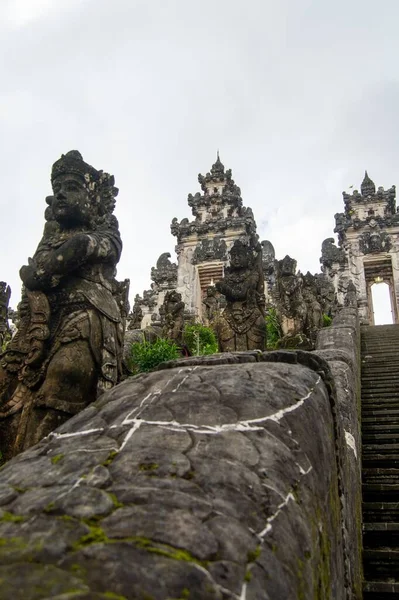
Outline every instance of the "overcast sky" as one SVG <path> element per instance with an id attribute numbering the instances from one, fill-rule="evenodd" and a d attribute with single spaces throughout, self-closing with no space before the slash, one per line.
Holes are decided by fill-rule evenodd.
<path id="1" fill-rule="evenodd" d="M 280 259 L 287 253 L 297 259 L 300 270 L 318 272 L 321 241 L 333 233 L 335 213 L 343 210 L 342 191 L 352 186 L 359 187 L 366 167 L 377 186 L 398 184 L 399 128 L 399 1 L 395 0 L 153 0 L 2 0 L 2 17 L 0 22 L 1 232 L 0 280 L 8 281 L 13 291 L 11 305 L 15 307 L 20 295 L 19 268 L 32 256 L 40 239 L 44 223 L 45 197 L 51 193 L 50 174 L 52 163 L 70 149 L 78 149 L 88 163 L 114 174 L 119 191 L 116 210 L 124 246 L 117 277 L 131 279 L 131 299 L 150 285 L 150 269 L 163 251 L 174 253 L 175 239 L 170 233 L 171 218 L 191 217 L 186 194 L 198 192 L 197 174 L 208 172 L 219 148 L 221 159 L 241 188 L 244 205 L 253 209 L 261 239 L 270 239 Z"/>

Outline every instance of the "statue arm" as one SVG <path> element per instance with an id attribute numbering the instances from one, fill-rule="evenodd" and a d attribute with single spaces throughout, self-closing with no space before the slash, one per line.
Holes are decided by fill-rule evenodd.
<path id="1" fill-rule="evenodd" d="M 60 278 L 65 275 L 74 271 L 86 262 L 93 261 L 97 259 L 117 261 L 117 250 L 110 236 L 95 234 L 78 233 L 62 244 L 59 248 L 48 250 L 39 250 L 36 254 L 34 260 L 30 260 L 30 264 L 22 267 L 20 271 L 21 279 L 28 289 L 33 290 L 44 290 L 53 287 L 57 284 Z"/>

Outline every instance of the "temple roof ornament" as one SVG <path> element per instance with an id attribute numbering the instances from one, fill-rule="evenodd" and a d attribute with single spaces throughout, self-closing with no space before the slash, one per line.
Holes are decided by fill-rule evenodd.
<path id="1" fill-rule="evenodd" d="M 336 225 L 334 232 L 338 234 L 340 247 L 346 238 L 346 231 L 351 228 L 356 230 L 365 228 L 366 230 L 373 227 L 377 224 L 381 229 L 399 224 L 399 214 L 396 210 L 396 190 L 394 186 L 386 190 L 382 187 L 377 188 L 365 170 L 365 175 L 361 187 L 361 194 L 358 190 L 354 190 L 352 194 L 343 191 L 343 197 L 345 208 L 344 212 L 335 214 Z"/>
<path id="2" fill-rule="evenodd" d="M 376 191 L 376 187 L 374 183 L 370 178 L 366 169 L 365 174 L 363 181 L 361 185 L 361 194 L 365 197 L 369 196 L 374 195 Z"/>
<path id="3" fill-rule="evenodd" d="M 244 207 L 241 195 L 241 191 L 232 178 L 232 173 L 230 169 L 226 170 L 221 160 L 218 151 L 216 161 L 206 175 L 199 174 L 198 179 L 201 186 L 202 193 L 198 192 L 194 195 L 188 194 L 188 203 L 196 220 L 190 221 L 186 218 L 179 222 L 175 217 L 171 225 L 171 232 L 178 238 L 178 242 L 194 234 L 201 237 L 209 234 L 222 236 L 227 229 L 244 230 L 247 235 L 255 234 L 256 226 L 251 209 Z"/>

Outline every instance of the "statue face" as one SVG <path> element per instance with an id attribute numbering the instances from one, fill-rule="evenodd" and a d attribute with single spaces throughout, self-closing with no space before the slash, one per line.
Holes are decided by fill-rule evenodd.
<path id="1" fill-rule="evenodd" d="M 92 209 L 88 192 L 83 182 L 78 176 L 71 174 L 64 174 L 59 176 L 54 180 L 53 185 L 54 198 L 52 204 L 52 210 L 54 217 L 59 223 L 65 227 L 72 227 L 87 223 Z"/>
<path id="2" fill-rule="evenodd" d="M 230 265 L 235 268 L 244 268 L 248 267 L 248 262 L 247 258 L 244 253 L 239 252 L 235 251 L 231 251 L 230 254 Z"/>

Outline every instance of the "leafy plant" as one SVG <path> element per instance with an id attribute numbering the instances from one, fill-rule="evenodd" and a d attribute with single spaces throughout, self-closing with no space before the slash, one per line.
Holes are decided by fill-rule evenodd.
<path id="1" fill-rule="evenodd" d="M 177 358 L 180 356 L 179 348 L 175 343 L 169 340 L 161 338 L 158 338 L 152 343 L 145 341 L 132 344 L 131 353 L 131 358 L 129 368 L 134 372 L 146 372 L 150 371 L 163 362 Z"/>
<path id="2" fill-rule="evenodd" d="M 269 308 L 266 315 L 265 319 L 266 327 L 266 342 L 267 348 L 272 349 L 276 348 L 278 342 L 282 336 L 282 332 L 276 309 L 274 308 Z"/>
<path id="3" fill-rule="evenodd" d="M 323 327 L 327 327 L 331 325 L 332 321 L 332 318 L 326 314 L 324 314 L 322 315 L 323 321 Z"/>
<path id="4" fill-rule="evenodd" d="M 203 355 L 213 354 L 218 352 L 218 344 L 216 336 L 213 330 L 200 324 L 194 324 L 192 325 L 186 325 L 184 332 L 184 341 L 191 354 L 196 356 Z"/>

